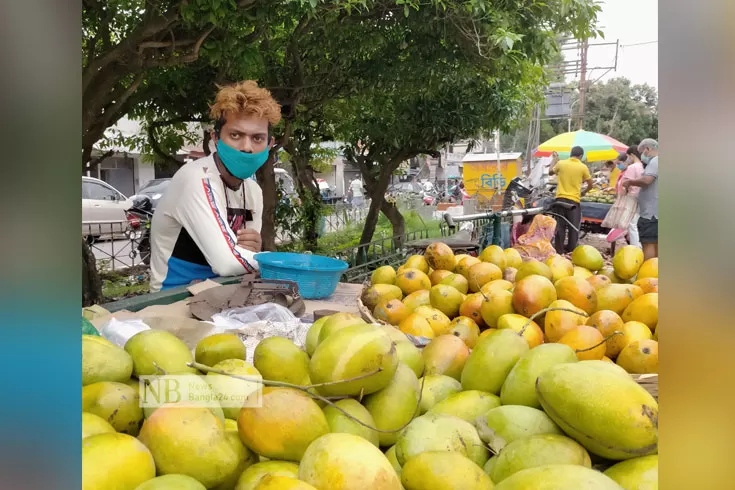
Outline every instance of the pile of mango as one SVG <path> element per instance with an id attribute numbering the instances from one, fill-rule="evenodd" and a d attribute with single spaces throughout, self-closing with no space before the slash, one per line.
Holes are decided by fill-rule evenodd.
<path id="1" fill-rule="evenodd" d="M 192 350 L 172 333 L 154 329 L 137 333 L 121 348 L 98 336 L 82 335 L 82 489 L 87 490 L 281 490 L 288 489 L 322 490 L 571 489 L 656 489 L 658 478 L 658 403 L 623 367 L 650 365 L 654 339 L 633 340 L 640 331 L 657 327 L 650 301 L 633 306 L 657 287 L 656 261 L 646 262 L 632 249 L 618 251 L 611 271 L 602 270 L 602 259 L 586 248 L 576 250 L 570 267 L 560 256 L 548 263 L 518 263 L 514 252 L 489 248 L 479 257 L 456 257 L 437 242 L 420 258 L 412 257 L 389 283 L 375 283 L 362 298 L 382 321 L 370 324 L 358 314 L 340 313 L 319 319 L 309 329 L 304 349 L 285 338 L 269 337 L 255 347 L 252 364 L 246 361 L 246 347 L 235 334 L 217 334 L 205 338 Z M 207 402 L 169 397 L 162 406 L 141 408 L 141 377 L 176 373 L 207 396 Z M 215 401 L 236 392 L 248 395 L 242 406 L 221 406 Z M 375 277 L 388 281 L 389 270 L 383 268 Z M 405 333 L 430 340 L 424 347 Z M 587 350 L 599 338 L 603 343 Z"/>

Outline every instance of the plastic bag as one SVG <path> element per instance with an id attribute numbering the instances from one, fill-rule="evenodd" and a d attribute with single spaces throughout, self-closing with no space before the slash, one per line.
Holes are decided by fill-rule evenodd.
<path id="1" fill-rule="evenodd" d="M 268 337 L 278 336 L 290 339 L 296 346 L 304 348 L 306 337 L 310 324 L 301 322 L 288 308 L 274 303 L 268 303 L 255 306 L 236 308 L 213 315 L 211 323 L 217 327 L 213 333 L 236 333 L 246 345 L 246 361 L 252 362 L 254 350 L 260 341 Z"/>
<path id="2" fill-rule="evenodd" d="M 150 330 L 150 328 L 143 320 L 137 319 L 118 320 L 113 317 L 106 323 L 102 327 L 100 331 L 101 336 L 119 347 L 124 347 L 126 342 L 133 336 L 141 331 Z"/>

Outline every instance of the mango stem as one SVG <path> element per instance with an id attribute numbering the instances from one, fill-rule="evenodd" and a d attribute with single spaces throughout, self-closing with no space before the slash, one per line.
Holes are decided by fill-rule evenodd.
<path id="1" fill-rule="evenodd" d="M 589 315 L 581 311 L 568 308 L 560 307 L 554 307 L 552 308 L 546 308 L 539 311 L 531 316 L 528 321 L 521 329 L 519 335 L 522 336 L 526 329 L 535 319 L 544 314 L 548 312 L 555 311 L 564 311 L 574 313 L 581 316 L 589 317 Z"/>
<path id="2" fill-rule="evenodd" d="M 587 348 L 575 350 L 575 352 L 583 352 L 592 350 L 604 344 L 608 340 L 616 335 L 624 335 L 624 333 L 620 331 L 614 331 L 612 334 L 605 338 L 600 342 L 593 346 Z"/>

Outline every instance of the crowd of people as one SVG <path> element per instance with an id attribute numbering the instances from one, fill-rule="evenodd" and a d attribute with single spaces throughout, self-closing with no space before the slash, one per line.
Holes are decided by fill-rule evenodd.
<path id="1" fill-rule="evenodd" d="M 607 239 L 611 242 L 626 235 L 630 244 L 642 248 L 646 259 L 658 256 L 658 193 L 657 189 L 658 171 L 658 141 L 647 137 L 637 145 L 632 145 L 614 161 L 607 162 L 606 167 L 612 170 L 616 167 L 619 171 L 614 183 L 610 182 L 616 191 L 616 199 L 604 221 L 602 226 L 612 229 Z M 555 248 L 558 254 L 569 254 L 577 245 L 581 220 L 581 197 L 592 189 L 593 183 L 588 166 L 582 162 L 585 152 L 581 146 L 575 146 L 571 150 L 569 159 L 561 160 L 555 158 L 548 175 L 557 175 L 556 202 L 560 203 L 555 211 L 558 215 L 555 239 Z"/>

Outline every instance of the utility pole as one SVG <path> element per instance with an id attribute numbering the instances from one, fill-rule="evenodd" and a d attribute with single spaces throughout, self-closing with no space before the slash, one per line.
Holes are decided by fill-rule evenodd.
<path id="1" fill-rule="evenodd" d="M 581 44 L 580 63 L 580 72 L 579 103 L 579 129 L 583 130 L 583 123 L 585 107 L 585 99 L 587 87 L 586 86 L 588 41 L 589 40 L 584 39 Z"/>

